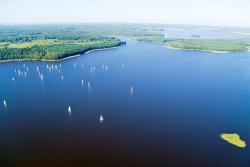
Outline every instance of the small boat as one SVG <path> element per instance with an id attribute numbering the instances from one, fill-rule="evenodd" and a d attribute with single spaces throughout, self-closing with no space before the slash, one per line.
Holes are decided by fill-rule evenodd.
<path id="1" fill-rule="evenodd" d="M 88 84 L 88 88 L 91 89 L 91 84 L 89 80 Z"/>
<path id="2" fill-rule="evenodd" d="M 82 79 L 81 82 L 82 86 L 84 83 L 84 81 Z"/>
<path id="3" fill-rule="evenodd" d="M 134 88 L 132 86 L 130 89 L 130 94 L 133 94 L 134 92 Z"/>
<path id="4" fill-rule="evenodd" d="M 68 108 L 68 112 L 70 115 L 72 111 L 70 105 Z"/>
<path id="5" fill-rule="evenodd" d="M 101 123 L 105 120 L 104 119 L 102 115 L 101 114 L 99 120 Z"/>
<path id="6" fill-rule="evenodd" d="M 40 79 L 43 80 L 44 80 L 43 74 L 40 74 Z"/>
<path id="7" fill-rule="evenodd" d="M 13 81 L 16 79 L 13 77 L 12 80 Z"/>
<path id="8" fill-rule="evenodd" d="M 61 76 L 61 80 L 65 79 L 63 78 L 65 77 Z"/>
<path id="9" fill-rule="evenodd" d="M 4 107 L 7 107 L 7 101 L 5 99 L 3 102 Z"/>

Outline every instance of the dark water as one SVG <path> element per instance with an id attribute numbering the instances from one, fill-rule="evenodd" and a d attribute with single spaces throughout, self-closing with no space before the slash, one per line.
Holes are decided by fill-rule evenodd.
<path id="1" fill-rule="evenodd" d="M 93 52 L 83 56 L 56 63 L 32 62 L 0 63 L 0 161 L 1 167 L 81 167 L 85 166 L 132 167 L 148 166 L 157 167 L 246 167 L 250 167 L 250 154 L 249 147 L 242 149 L 237 148 L 219 139 L 219 133 L 237 133 L 250 145 L 250 53 L 218 54 L 204 52 L 171 50 L 157 44 L 130 42 L 125 46 L 112 50 Z M 19 76 L 15 70 L 27 71 L 27 76 Z M 59 69 L 49 70 L 45 65 L 52 66 L 57 65 Z M 44 77 L 43 82 L 39 77 L 36 66 Z M 70 116 L 67 110 L 70 104 L 73 111 Z M 98 122 L 101 114 L 104 118 L 104 123 Z M 134 86 L 134 93 L 130 94 L 130 86 Z M 3 104 L 4 98 L 7 102 L 7 109 Z M 91 89 L 86 85 L 89 80 L 91 84 Z M 93 72 L 89 71 L 92 66 L 96 68 Z M 102 65 L 107 66 L 108 70 L 103 69 Z M 80 83 L 84 79 L 84 86 Z M 24 64 L 29 70 L 23 68 Z M 16 81 L 11 81 L 13 76 Z M 65 77 L 61 81 L 61 75 Z"/>

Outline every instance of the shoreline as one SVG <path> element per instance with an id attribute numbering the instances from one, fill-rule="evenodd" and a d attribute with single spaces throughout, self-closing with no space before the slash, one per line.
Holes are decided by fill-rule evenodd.
<path id="1" fill-rule="evenodd" d="M 42 62 L 59 62 L 64 61 L 68 59 L 70 59 L 81 56 L 87 54 L 88 54 L 95 51 L 99 51 L 108 50 L 115 49 L 121 46 L 123 45 L 121 45 L 119 46 L 117 46 L 108 48 L 96 49 L 90 50 L 82 54 L 78 54 L 71 56 L 66 57 L 61 59 L 55 60 L 48 60 L 40 59 L 42 60 L 36 59 L 20 59 L 4 60 L 0 60 L 0 63 L 4 63 L 19 62 L 31 61 Z"/>
<path id="2" fill-rule="evenodd" d="M 208 52 L 222 54 L 231 53 L 235 53 L 232 51 L 220 51 L 210 50 L 206 50 L 192 49 L 184 49 L 172 47 L 168 45 L 166 45 L 163 47 L 170 49 L 178 50 L 189 51 L 197 51 Z"/>
<path id="3" fill-rule="evenodd" d="M 245 36 L 250 36 L 250 33 L 246 32 L 232 32 L 235 34 Z"/>

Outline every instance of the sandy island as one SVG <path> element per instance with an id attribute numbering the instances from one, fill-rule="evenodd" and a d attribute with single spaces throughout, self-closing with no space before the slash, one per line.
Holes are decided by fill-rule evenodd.
<path id="1" fill-rule="evenodd" d="M 240 148 L 245 148 L 246 146 L 246 145 L 245 141 L 241 140 L 239 135 L 235 133 L 233 134 L 226 134 L 224 133 L 220 135 L 221 138 L 231 144 Z"/>

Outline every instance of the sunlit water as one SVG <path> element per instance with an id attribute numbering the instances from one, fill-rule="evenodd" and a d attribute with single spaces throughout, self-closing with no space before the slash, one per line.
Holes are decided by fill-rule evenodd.
<path id="1" fill-rule="evenodd" d="M 239 149 L 219 139 L 219 133 L 237 133 L 250 145 L 250 53 L 218 54 L 205 52 L 191 51 L 169 50 L 158 44 L 127 42 L 128 44 L 117 49 L 94 52 L 61 62 L 48 63 L 44 62 L 20 62 L 0 64 L 0 167 L 40 167 L 51 166 L 55 167 L 98 166 L 137 166 L 206 167 L 248 167 L 250 163 L 250 155 L 249 146 L 244 149 Z M 2 104 L 5 99 L 7 103 L 7 108 Z M 102 115 L 104 121 L 99 121 Z M 67 111 L 70 105 L 71 111 Z M 20 77 L 17 70 L 20 70 Z"/>

